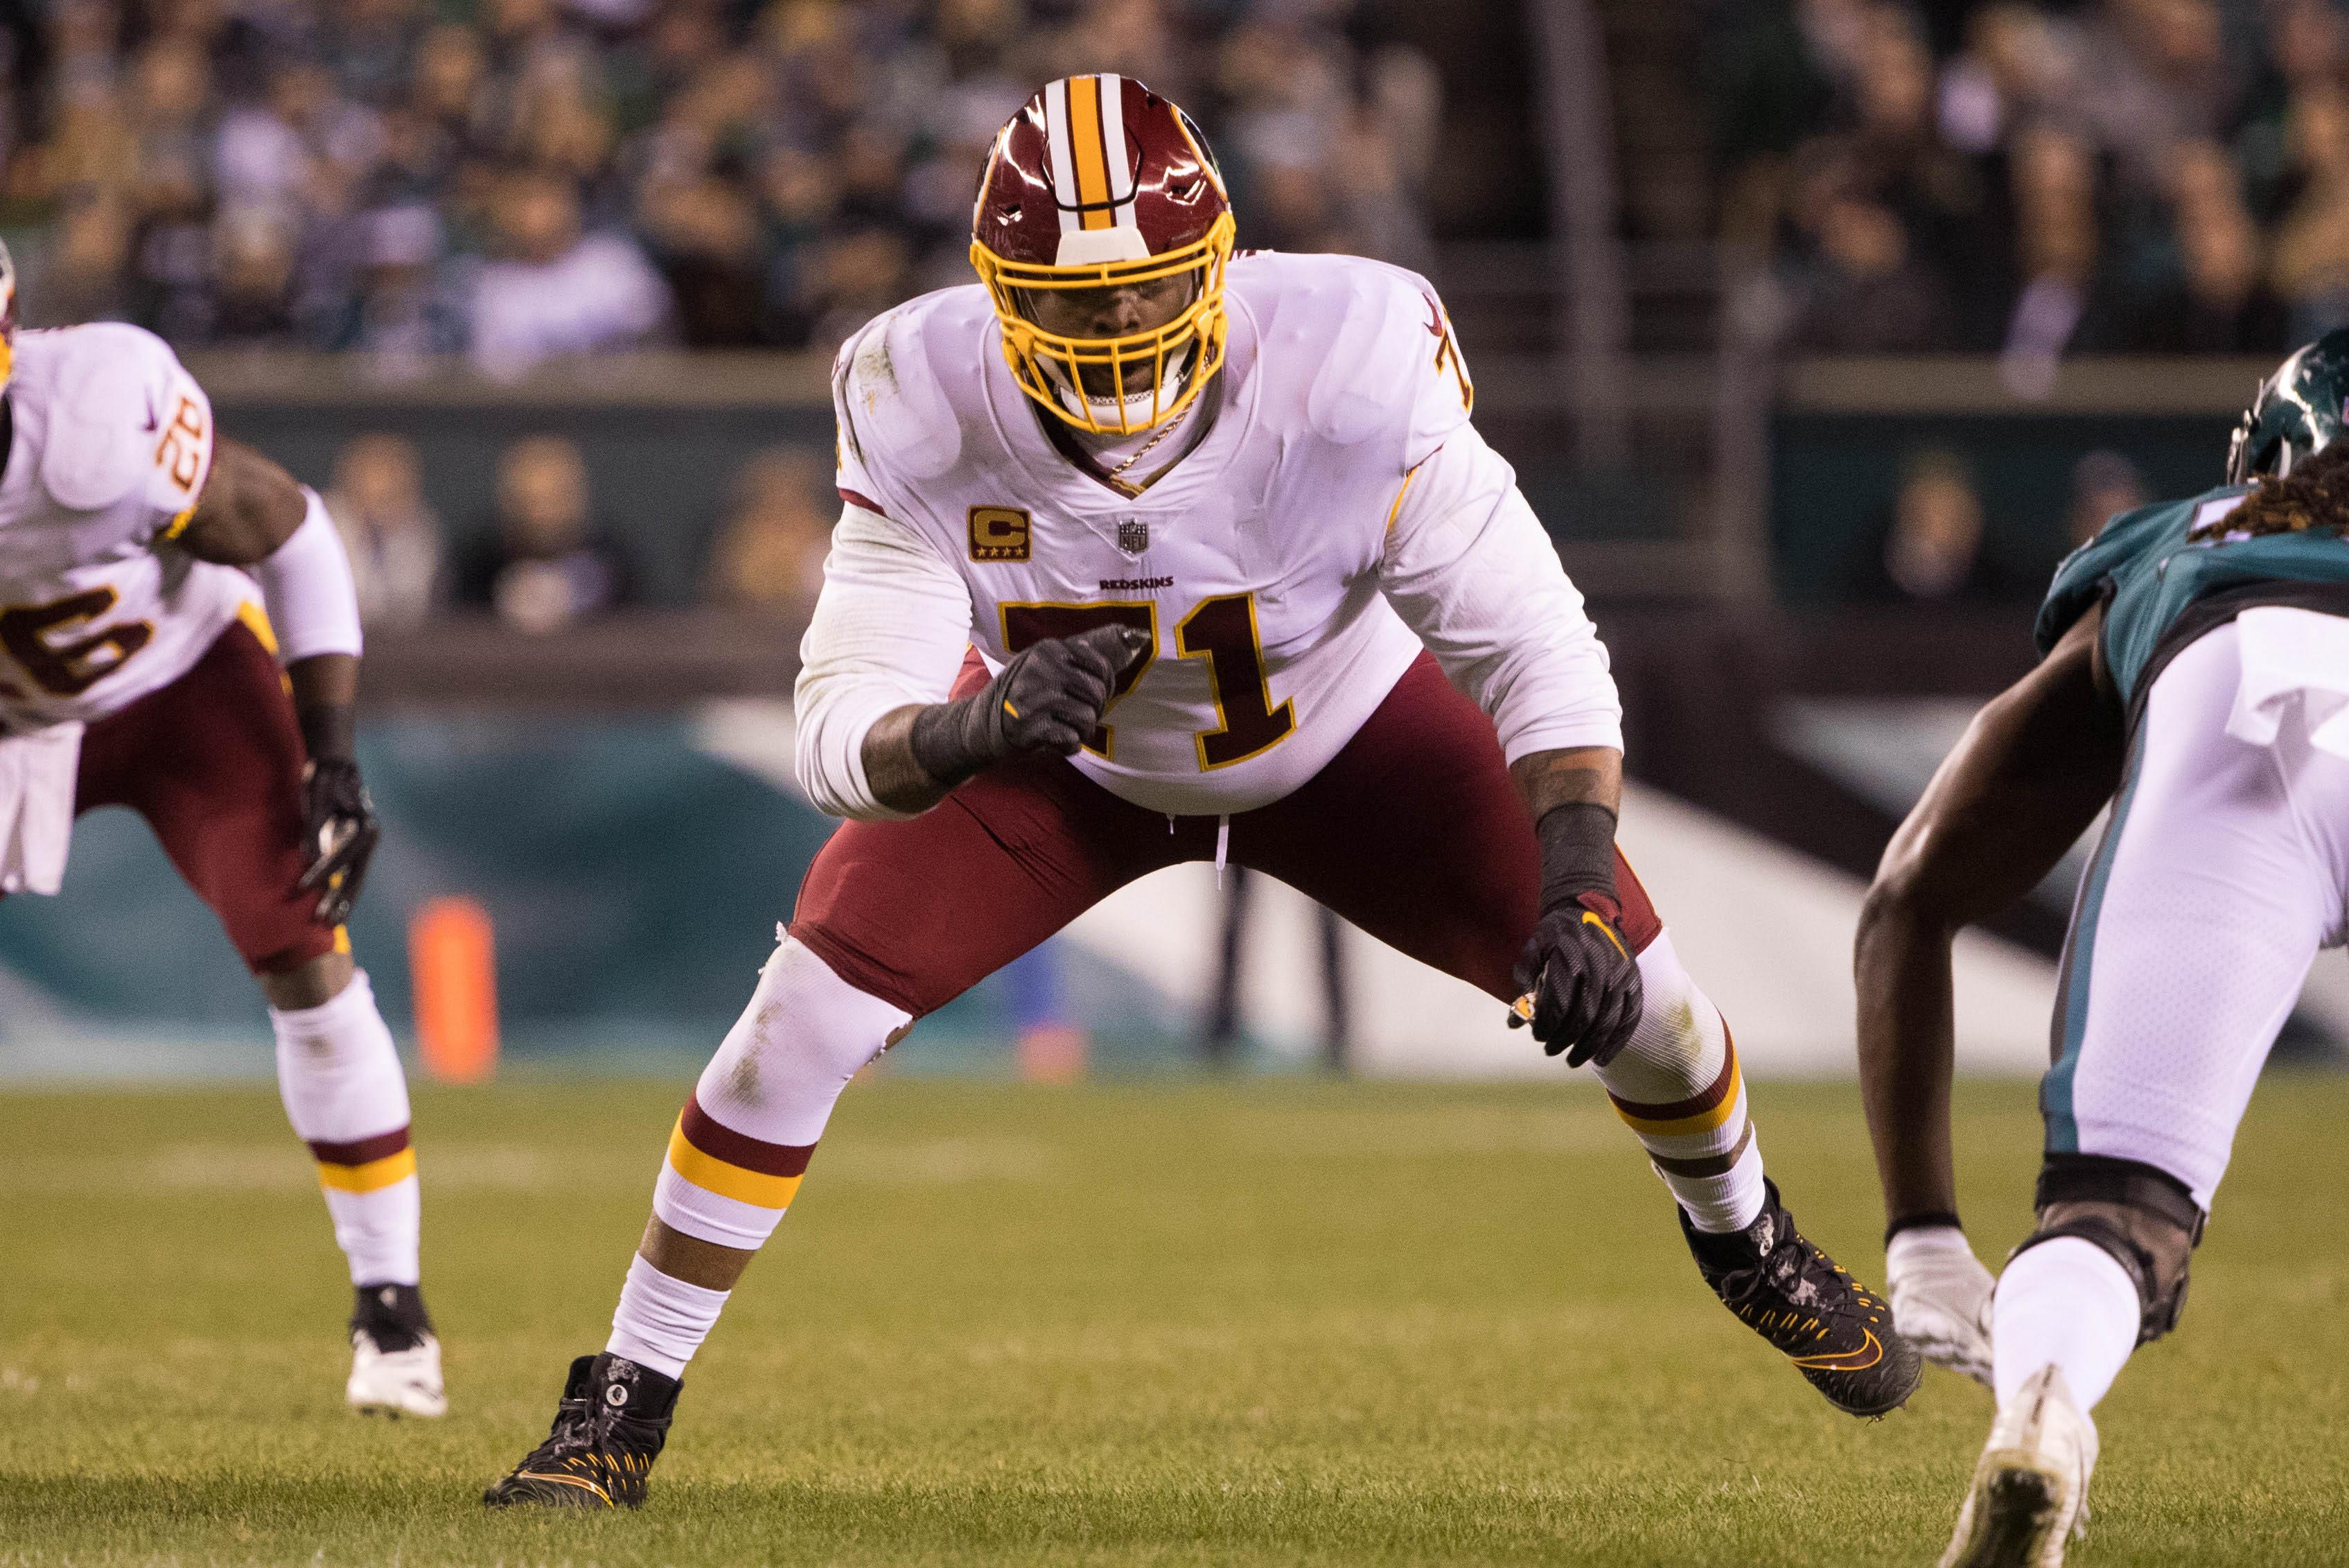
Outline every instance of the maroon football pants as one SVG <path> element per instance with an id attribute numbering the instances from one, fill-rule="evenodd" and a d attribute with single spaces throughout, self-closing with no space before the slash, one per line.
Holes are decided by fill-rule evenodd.
<path id="1" fill-rule="evenodd" d="M 276 660 L 246 624 L 232 624 L 186 675 L 119 712 L 87 726 L 77 779 L 77 813 L 109 805 L 129 806 L 146 820 L 181 875 L 219 918 L 234 947 L 255 975 L 288 971 L 336 949 L 339 933 L 315 919 L 316 895 L 296 886 L 304 872 L 302 772 L 306 759 L 294 709 Z"/>
<path id="2" fill-rule="evenodd" d="M 985 772 L 956 789 L 937 808 L 908 821 L 845 823 L 819 853 L 803 883 L 790 932 L 851 985 L 917 1016 L 931 1012 L 1048 937 L 1116 888 L 1164 866 L 1214 857 L 1216 820 L 1166 817 L 1120 799 L 1057 757 L 1030 757 Z M 1433 658 L 1423 654 L 1355 736 L 1314 779 L 1276 803 L 1230 818 L 1229 860 L 1281 880 L 1397 949 L 1507 1001 L 1518 994 L 1510 973 L 1537 918 L 1540 851 L 1486 715 L 1450 685 Z M 1619 852 L 1616 867 L 1626 937 L 1642 950 L 1661 929 L 1651 902 Z"/>

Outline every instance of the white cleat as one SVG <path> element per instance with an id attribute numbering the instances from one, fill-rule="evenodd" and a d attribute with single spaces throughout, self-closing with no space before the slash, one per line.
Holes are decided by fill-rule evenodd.
<path id="1" fill-rule="evenodd" d="M 2010 1407 L 1998 1414 L 1940 1568 L 2061 1568 L 2068 1542 L 2085 1532 L 2087 1488 L 2099 1449 L 2094 1422 L 2075 1406 L 2060 1369 L 2052 1364 L 2027 1379 Z"/>
<path id="2" fill-rule="evenodd" d="M 438 1337 L 428 1333 L 409 1349 L 384 1351 L 364 1327 L 352 1331 L 353 1366 L 347 1385 L 347 1401 L 352 1408 L 364 1414 L 440 1418 L 447 1411 Z"/>

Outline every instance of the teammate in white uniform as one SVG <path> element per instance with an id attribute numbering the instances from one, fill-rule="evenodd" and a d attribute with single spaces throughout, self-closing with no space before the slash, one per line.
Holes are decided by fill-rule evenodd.
<path id="1" fill-rule="evenodd" d="M 552 1432 L 485 1500 L 585 1507 L 639 1504 L 685 1369 L 742 1269 L 781 1217 L 846 1079 L 913 1024 L 1128 881 L 1174 861 L 1226 858 L 1287 881 L 1387 941 L 1489 991 L 1549 1049 L 1593 1065 L 1671 1192 L 1703 1277 L 1842 1408 L 1876 1415 L 1905 1400 L 1920 1372 L 1884 1307 L 1797 1233 L 1764 1178 L 1727 1027 L 1686 975 L 1612 838 L 1620 781 L 1619 711 L 1604 650 L 1508 467 L 1468 425 L 1474 390 L 1443 309 L 1424 280 L 1373 261 L 1231 253 L 1233 222 L 1217 170 L 1186 117 L 1137 83 L 1103 75 L 1050 83 L 999 137 L 976 206 L 973 258 L 984 285 L 934 293 L 883 315 L 844 346 L 834 375 L 843 513 L 799 679 L 799 775 L 813 799 L 851 820 L 812 866 L 786 938 L 679 1119 L 605 1354 L 574 1361 Z"/>
<path id="2" fill-rule="evenodd" d="M 2060 566 L 2038 620 L 2042 665 L 1982 710 L 1888 849 L 1861 923 L 1857 962 L 1863 1088 L 1888 1204 L 1888 1268 L 1898 1323 L 1928 1357 L 1993 1386 L 1999 1406 L 1942 1568 L 2056 1568 L 2079 1525 L 2100 1444 L 2091 1412 L 2137 1347 L 2167 1335 L 2184 1308 L 2189 1266 L 2260 1070 L 2317 953 L 2349 935 L 2349 329 L 2302 348 L 2263 386 L 2238 436 L 2224 487 L 2117 515 Z M 2046 1135 L 2034 1229 L 1995 1280 L 1973 1254 L 1956 1214 L 1950 1127 L 1951 936 L 2036 886 L 2108 800 L 2112 812 L 2073 910 L 2041 1099 Z"/>
<path id="3" fill-rule="evenodd" d="M 439 1349 L 419 1293 L 418 1186 L 404 1080 L 392 1042 L 343 932 L 378 831 L 350 748 L 360 635 L 348 562 L 318 499 L 255 451 L 216 437 L 207 397 L 162 341 L 136 327 L 105 323 L 48 331 L 16 331 L 14 269 L 0 256 L 0 894 L 58 891 L 77 812 L 112 803 L 140 810 L 193 890 L 213 909 L 267 997 L 288 1119 L 310 1148 L 355 1289 L 347 1401 L 358 1409 L 436 1417 L 445 1409 Z"/>

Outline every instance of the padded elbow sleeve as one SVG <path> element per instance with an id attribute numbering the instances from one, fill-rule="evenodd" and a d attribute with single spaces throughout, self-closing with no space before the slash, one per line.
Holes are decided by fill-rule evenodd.
<path id="1" fill-rule="evenodd" d="M 279 547 L 254 568 L 278 641 L 281 661 L 289 664 L 329 653 L 359 655 L 364 646 L 353 573 L 343 543 L 317 493 L 304 486 L 306 511 L 303 521 Z"/>

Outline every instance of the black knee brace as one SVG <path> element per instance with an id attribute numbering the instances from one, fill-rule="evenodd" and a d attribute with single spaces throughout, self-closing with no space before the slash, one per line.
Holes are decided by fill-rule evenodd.
<path id="1" fill-rule="evenodd" d="M 2037 1227 L 2009 1258 L 2062 1235 L 2089 1241 L 2111 1254 L 2133 1280 L 2143 1306 L 2138 1344 L 2149 1343 L 2172 1329 L 2183 1310 L 2191 1252 L 2200 1240 L 2206 1217 L 2184 1183 L 2151 1164 L 2105 1156 L 2054 1153 L 2047 1155 L 2036 1189 Z"/>

